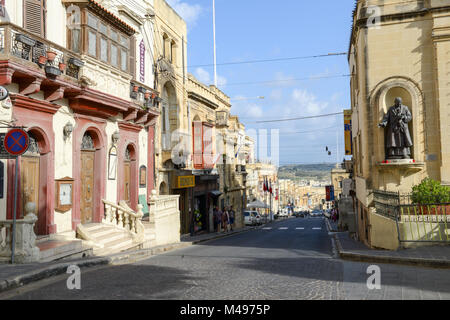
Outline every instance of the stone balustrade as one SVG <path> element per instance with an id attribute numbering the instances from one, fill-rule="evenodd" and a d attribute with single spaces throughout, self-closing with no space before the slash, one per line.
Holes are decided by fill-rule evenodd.
<path id="1" fill-rule="evenodd" d="M 132 236 L 135 243 L 141 243 L 144 239 L 144 235 L 145 231 L 144 226 L 141 221 L 143 214 L 142 210 L 143 206 L 140 204 L 138 204 L 138 210 L 136 213 L 129 207 L 125 201 L 120 201 L 118 205 L 112 202 L 103 199 L 103 201 L 105 208 L 105 214 L 104 218 L 102 222 L 119 228 L 130 232 Z"/>
<path id="2" fill-rule="evenodd" d="M 25 210 L 26 214 L 24 218 L 16 220 L 15 251 L 14 257 L 15 255 L 14 263 L 27 263 L 39 261 L 40 251 L 36 244 L 36 236 L 34 232 L 34 226 L 37 220 L 37 216 L 34 214 L 36 205 L 32 202 L 26 203 Z M 0 221 L 0 261 L 5 262 L 10 262 L 12 250 L 13 219 Z"/>
<path id="3" fill-rule="evenodd" d="M 153 191 L 149 201 L 150 207 L 150 218 L 154 221 L 155 227 L 155 237 L 156 245 L 162 245 L 180 242 L 180 224 L 179 195 L 156 195 L 156 191 Z"/>

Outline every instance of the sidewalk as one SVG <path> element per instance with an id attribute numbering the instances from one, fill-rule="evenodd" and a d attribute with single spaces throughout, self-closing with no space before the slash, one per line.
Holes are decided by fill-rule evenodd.
<path id="1" fill-rule="evenodd" d="M 0 292 L 15 288 L 53 276 L 63 274 L 67 272 L 67 268 L 71 265 L 75 265 L 82 269 L 84 268 L 105 265 L 114 265 L 132 263 L 169 251 L 184 248 L 202 242 L 210 240 L 229 236 L 248 231 L 254 229 L 254 227 L 245 227 L 231 232 L 206 234 L 195 236 L 183 236 L 180 242 L 171 244 L 133 251 L 127 251 L 107 256 L 98 256 L 81 259 L 54 261 L 50 262 L 23 264 L 0 264 Z"/>
<path id="2" fill-rule="evenodd" d="M 336 244 L 337 250 L 341 259 L 366 262 L 379 263 L 403 264 L 427 267 L 442 268 L 450 268 L 450 245 L 441 245 L 427 246 L 415 248 L 403 249 L 399 249 L 395 251 L 376 249 L 369 248 L 361 242 L 351 239 L 348 232 L 337 232 L 333 234 Z M 329 221 L 326 223 L 329 232 L 335 232 Z"/>

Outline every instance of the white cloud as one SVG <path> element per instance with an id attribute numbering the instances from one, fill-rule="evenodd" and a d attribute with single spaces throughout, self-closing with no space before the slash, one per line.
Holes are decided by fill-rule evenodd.
<path id="1" fill-rule="evenodd" d="M 199 81 L 204 83 L 205 84 L 209 84 L 211 80 L 209 72 L 204 69 L 200 67 L 198 68 L 196 68 L 195 73 L 196 76 Z"/>
<path id="2" fill-rule="evenodd" d="M 168 4 L 183 18 L 189 27 L 193 27 L 196 23 L 202 11 L 203 10 L 201 6 L 197 4 L 193 5 L 187 3 L 180 0 L 167 0 Z"/>
<path id="3" fill-rule="evenodd" d="M 253 118 L 258 118 L 262 117 L 264 113 L 261 107 L 253 104 L 254 105 L 251 105 L 247 106 L 246 111 L 246 116 Z"/>
<path id="4" fill-rule="evenodd" d="M 280 100 L 283 96 L 283 91 L 279 89 L 275 89 L 274 91 L 273 89 L 270 95 L 270 98 L 274 100 Z"/>
<path id="5" fill-rule="evenodd" d="M 312 94 L 305 90 L 299 89 L 295 89 L 292 94 L 293 103 L 297 104 L 301 109 L 302 111 L 306 111 L 306 115 L 318 115 L 328 107 L 328 102 L 318 102 L 316 96 Z"/>
<path id="6" fill-rule="evenodd" d="M 195 75 L 199 81 L 207 85 L 209 85 L 213 83 L 214 81 L 211 76 L 209 72 L 203 68 L 199 67 L 195 69 Z M 223 86 L 227 84 L 227 80 L 225 77 L 218 75 L 217 78 L 217 82 L 218 86 Z"/>

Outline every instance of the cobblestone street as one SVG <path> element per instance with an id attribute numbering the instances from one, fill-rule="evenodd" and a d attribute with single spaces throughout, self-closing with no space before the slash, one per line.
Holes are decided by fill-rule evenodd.
<path id="1" fill-rule="evenodd" d="M 1 294 L 0 299 L 175 299 L 198 300 L 210 299 L 243 300 L 278 299 L 283 300 L 318 299 L 450 299 L 450 270 L 383 264 L 379 265 L 381 272 L 381 289 L 368 290 L 367 284 L 369 263 L 350 262 L 338 259 L 333 247 L 332 236 L 328 234 L 323 218 L 293 218 L 276 222 L 264 227 L 220 239 L 203 242 L 197 245 L 163 254 L 134 264 L 88 269 L 81 273 L 81 290 L 68 290 L 66 284 L 69 275 L 61 275 Z"/>

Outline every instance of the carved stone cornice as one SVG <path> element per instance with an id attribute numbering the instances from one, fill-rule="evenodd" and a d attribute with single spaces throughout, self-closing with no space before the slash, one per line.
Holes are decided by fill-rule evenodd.
<path id="1" fill-rule="evenodd" d="M 18 94 L 11 93 L 10 96 L 14 107 L 20 107 L 32 110 L 48 113 L 55 114 L 61 106 L 56 104 L 51 103 L 47 101 L 34 99 L 29 97 Z"/>

